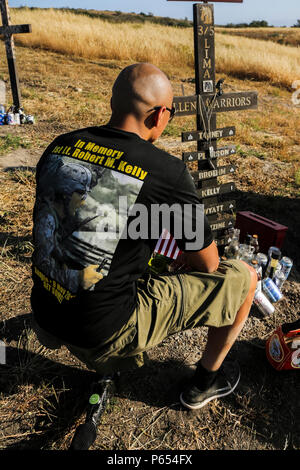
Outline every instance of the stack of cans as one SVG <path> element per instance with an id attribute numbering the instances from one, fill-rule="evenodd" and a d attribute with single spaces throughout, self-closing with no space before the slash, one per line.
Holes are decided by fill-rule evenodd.
<path id="1" fill-rule="evenodd" d="M 24 110 L 21 108 L 17 109 L 13 106 L 10 107 L 6 113 L 5 107 L 4 105 L 0 105 L 0 125 L 11 125 L 30 124 L 34 124 L 34 116 L 30 115 L 26 115 L 24 114 Z"/>
<path id="2" fill-rule="evenodd" d="M 266 278 L 263 282 L 263 290 L 267 295 L 270 299 L 274 303 L 282 299 L 284 297 L 283 296 L 276 284 L 270 278 Z"/>
<path id="3" fill-rule="evenodd" d="M 275 308 L 270 301 L 263 292 L 259 291 L 257 291 L 254 298 L 254 303 L 257 307 L 264 315 L 268 315 L 274 313 L 275 309 Z"/>
<path id="4" fill-rule="evenodd" d="M 282 255 L 281 250 L 275 246 L 270 247 L 267 254 L 259 252 L 259 243 L 257 235 L 250 236 L 248 233 L 243 244 L 240 243 L 238 237 L 235 241 L 237 245 L 237 256 L 233 256 L 230 250 L 230 244 L 225 248 L 224 253 L 226 258 L 233 258 L 241 259 L 253 267 L 257 273 L 258 281 L 254 299 L 254 303 L 263 314 L 272 314 L 275 310 L 274 304 L 283 299 L 282 289 L 285 282 L 289 276 L 294 262 L 288 257 Z"/>
<path id="5" fill-rule="evenodd" d="M 283 257 L 280 261 L 281 269 L 280 267 L 280 272 L 282 272 L 284 276 L 285 280 L 287 280 L 290 274 L 291 270 L 293 266 L 293 262 L 290 258 L 286 257 Z"/>
<path id="6" fill-rule="evenodd" d="M 276 247 L 270 247 L 269 251 L 267 256 L 262 253 L 258 253 L 257 257 L 258 263 L 262 266 L 263 272 L 262 289 L 260 292 L 256 292 L 254 302 L 262 313 L 266 314 L 270 314 L 275 311 L 274 304 L 283 299 L 282 288 L 289 276 L 294 262 L 288 257 L 281 257 L 281 251 Z M 273 253 L 277 253 L 273 258 Z M 272 278 L 268 276 L 272 273 Z M 274 270 L 274 266 L 276 266 L 275 272 Z M 273 263 L 275 258 L 275 264 Z"/>

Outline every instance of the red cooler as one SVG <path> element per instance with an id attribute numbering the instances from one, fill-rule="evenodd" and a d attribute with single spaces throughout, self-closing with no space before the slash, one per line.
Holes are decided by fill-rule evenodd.
<path id="1" fill-rule="evenodd" d="M 251 235 L 258 234 L 259 250 L 260 252 L 267 253 L 270 246 L 275 246 L 281 249 L 285 238 L 288 227 L 280 224 L 271 220 L 249 211 L 241 211 L 237 213 L 235 228 L 240 229 L 240 239 L 243 244 L 243 242 L 247 233 Z"/>

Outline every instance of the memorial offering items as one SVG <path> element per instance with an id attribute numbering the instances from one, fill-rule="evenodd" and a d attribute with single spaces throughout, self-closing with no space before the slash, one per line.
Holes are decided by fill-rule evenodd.
<path id="1" fill-rule="evenodd" d="M 254 248 L 254 252 L 256 255 L 259 251 L 258 235 L 254 234 L 250 242 L 251 246 L 255 247 Z"/>
<path id="2" fill-rule="evenodd" d="M 265 273 L 267 277 L 273 278 L 281 256 L 281 251 L 276 247 L 270 247 L 268 251 L 268 257 L 269 261 L 267 266 L 266 273 Z"/>
<path id="3" fill-rule="evenodd" d="M 268 255 L 260 252 L 255 253 L 255 248 L 258 249 L 259 243 L 258 236 L 247 234 L 243 243 L 239 242 L 240 233 L 239 229 L 233 228 L 228 230 L 227 239 L 227 245 L 225 246 L 224 253 L 220 260 L 224 261 L 232 259 L 239 259 L 245 261 L 256 270 L 258 280 L 254 299 L 254 303 L 261 312 L 265 315 L 273 314 L 275 310 L 274 304 L 283 299 L 282 288 L 284 283 L 288 278 L 294 262 L 289 258 L 285 256 L 281 258 L 281 250 L 277 247 L 271 246 L 268 250 Z M 148 263 L 150 273 L 160 274 L 180 270 L 181 266 L 176 267 L 176 261 L 181 252 L 171 234 L 165 228 L 157 243 L 152 256 Z M 190 267 L 184 267 L 183 270 L 189 271 Z"/>
<path id="4" fill-rule="evenodd" d="M 257 291 L 254 298 L 254 303 L 261 312 L 261 313 L 265 315 L 274 313 L 275 309 L 275 308 L 265 295 L 261 291 Z"/>
<path id="5" fill-rule="evenodd" d="M 260 242 L 257 235 L 251 235 L 247 233 L 243 243 L 239 242 L 240 233 L 240 229 L 229 229 L 228 234 L 227 245 L 225 246 L 223 259 L 239 259 L 245 261 L 255 269 L 257 273 L 258 281 L 254 301 L 255 304 L 263 314 L 270 314 L 275 311 L 274 304 L 283 298 L 282 288 L 289 275 L 293 265 L 292 260 L 286 257 L 282 257 L 281 251 L 278 247 L 274 246 L 269 247 L 267 255 L 263 253 L 254 251 L 259 249 Z"/>
<path id="6" fill-rule="evenodd" d="M 148 263 L 150 272 L 157 274 L 165 273 L 170 271 L 170 266 L 173 261 L 177 259 L 180 254 L 182 253 L 177 244 L 175 240 L 169 232 L 165 229 L 163 229 L 162 233 L 155 247 L 153 254 Z"/>
<path id="7" fill-rule="evenodd" d="M 273 332 L 266 342 L 266 356 L 271 365 L 277 370 L 291 370 L 300 369 L 300 318 L 298 320 L 292 323 L 286 323 L 282 325 Z"/>
<path id="8" fill-rule="evenodd" d="M 162 274 L 168 272 L 170 264 L 173 260 L 163 255 L 156 253 L 150 259 L 148 264 L 150 268 L 150 272 L 157 274 Z"/>
<path id="9" fill-rule="evenodd" d="M 16 107 L 14 106 L 9 107 L 7 111 L 6 112 L 5 107 L 4 105 L 0 105 L 0 125 L 11 125 L 30 124 L 34 124 L 34 116 L 25 114 L 23 108 L 16 109 Z"/>
<path id="10" fill-rule="evenodd" d="M 237 229 L 233 229 L 229 231 L 229 235 L 228 244 L 225 248 L 224 253 L 225 257 L 227 258 L 237 259 L 239 252 L 240 246 L 239 241 L 239 237 L 240 231 Z"/>

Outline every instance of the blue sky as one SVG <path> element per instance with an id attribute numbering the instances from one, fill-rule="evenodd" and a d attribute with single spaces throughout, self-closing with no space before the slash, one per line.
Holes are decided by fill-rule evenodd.
<path id="1" fill-rule="evenodd" d="M 177 1 L 171 2 L 164 0 L 151 0 L 151 2 L 142 0 L 36 0 L 8 0 L 11 7 L 25 6 L 48 7 L 61 7 L 80 8 L 104 10 L 119 10 L 125 12 L 137 12 L 152 13 L 159 16 L 167 16 L 175 18 L 187 18 L 192 19 L 192 6 L 194 2 Z M 300 16 L 300 0 L 244 0 L 243 4 L 215 3 L 215 24 L 221 24 L 245 22 L 248 23 L 253 20 L 267 20 L 271 25 L 278 26 L 291 26 L 295 24 Z"/>

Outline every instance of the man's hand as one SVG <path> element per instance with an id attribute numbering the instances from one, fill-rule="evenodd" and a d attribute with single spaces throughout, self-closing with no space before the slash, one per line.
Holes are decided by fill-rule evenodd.
<path id="1" fill-rule="evenodd" d="M 209 246 L 197 252 L 184 252 L 182 258 L 178 261 L 182 261 L 187 266 L 193 270 L 204 272 L 211 273 L 217 270 L 219 265 L 219 256 L 217 247 L 214 240 Z"/>
<path id="2" fill-rule="evenodd" d="M 88 289 L 98 282 L 102 279 L 103 279 L 103 275 L 99 272 L 97 272 L 97 268 L 99 268 L 99 265 L 91 265 L 84 269 L 80 272 L 80 283 L 83 289 L 86 290 Z"/>

